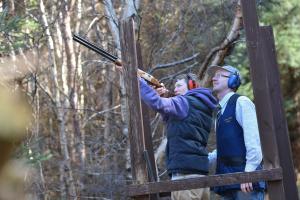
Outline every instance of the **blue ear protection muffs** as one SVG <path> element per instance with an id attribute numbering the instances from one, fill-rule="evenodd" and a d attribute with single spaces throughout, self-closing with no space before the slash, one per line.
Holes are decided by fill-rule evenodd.
<path id="1" fill-rule="evenodd" d="M 236 73 L 232 73 L 229 77 L 228 82 L 228 87 L 231 89 L 235 90 L 241 85 L 241 81 L 240 76 L 238 73 L 239 72 L 234 72 Z"/>

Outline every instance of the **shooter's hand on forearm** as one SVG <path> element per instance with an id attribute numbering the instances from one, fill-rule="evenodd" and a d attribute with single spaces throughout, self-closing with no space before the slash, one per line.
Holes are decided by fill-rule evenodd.
<path id="1" fill-rule="evenodd" d="M 165 97 L 168 96 L 169 90 L 165 88 L 164 84 L 162 87 L 156 88 L 155 89 L 157 93 L 161 96 Z"/>

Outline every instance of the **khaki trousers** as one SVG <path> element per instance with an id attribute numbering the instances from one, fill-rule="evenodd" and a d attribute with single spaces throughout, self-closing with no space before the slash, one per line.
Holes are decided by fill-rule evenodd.
<path id="1" fill-rule="evenodd" d="M 179 191 L 175 191 L 171 193 L 171 199 L 174 200 L 209 200 L 210 198 L 210 193 L 209 188 L 198 188 L 200 189 L 185 190 Z M 193 174 L 185 175 L 181 174 L 181 175 L 172 176 L 172 180 L 177 180 L 191 178 L 200 177 L 205 175 Z"/>

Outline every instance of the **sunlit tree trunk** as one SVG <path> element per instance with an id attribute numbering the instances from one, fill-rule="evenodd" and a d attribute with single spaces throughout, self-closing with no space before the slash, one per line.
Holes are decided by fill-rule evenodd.
<path id="1" fill-rule="evenodd" d="M 76 61 L 73 43 L 72 37 L 71 24 L 71 11 L 73 11 L 75 1 L 64 0 L 62 7 L 62 26 L 63 32 L 64 43 L 67 61 L 67 80 L 69 88 L 68 98 L 70 103 L 70 108 L 71 108 L 70 112 L 71 116 L 72 126 L 71 125 L 73 131 L 68 132 L 73 140 L 71 147 L 72 154 L 72 158 L 77 160 L 76 148 L 79 143 L 80 135 L 81 135 L 80 130 L 79 119 L 77 111 L 77 106 L 76 104 L 78 95 L 76 89 Z M 72 198 L 77 199 L 76 193 L 76 189 L 73 181 L 72 183 L 69 183 L 69 192 Z"/>
<path id="2" fill-rule="evenodd" d="M 111 34 L 112 34 L 115 47 L 118 51 L 118 57 L 121 58 L 121 53 L 120 49 L 121 47 L 120 43 L 119 30 L 118 26 L 119 20 L 116 14 L 113 4 L 111 0 L 106 0 L 105 3 L 105 12 L 107 16 L 109 16 L 108 20 L 108 24 L 110 29 Z M 127 118 L 128 120 L 127 111 L 127 104 L 125 96 L 126 95 L 126 91 L 125 87 L 124 78 L 122 74 L 120 74 L 120 102 L 121 106 L 122 124 L 122 132 L 124 135 L 128 135 Z"/>
<path id="3" fill-rule="evenodd" d="M 107 158 L 104 163 L 104 171 L 107 172 L 113 170 L 114 161 L 113 157 L 117 155 L 112 153 L 112 148 L 111 148 L 114 143 L 114 139 L 116 136 L 114 132 L 112 127 L 113 123 L 114 122 L 112 113 L 109 111 L 104 114 L 105 125 L 104 132 L 104 143 L 106 147 L 106 154 Z M 108 110 L 113 107 L 114 103 L 114 98 L 113 100 L 114 94 L 114 89 L 113 87 L 114 83 L 115 71 L 113 65 L 110 64 L 105 66 L 105 74 L 104 78 L 105 84 L 104 92 L 102 96 L 103 100 L 103 110 Z M 107 40 L 102 43 L 107 43 Z M 104 45 L 105 48 L 107 48 L 107 45 Z"/>
<path id="4" fill-rule="evenodd" d="M 82 62 L 82 55 L 79 46 L 79 44 L 77 44 L 76 53 L 77 51 L 77 61 L 76 59 L 77 65 L 78 83 L 77 94 L 78 92 L 78 108 L 84 108 L 85 103 L 84 92 L 84 81 L 85 77 L 83 77 L 83 66 L 81 62 Z M 80 159 L 81 164 L 81 168 L 84 169 L 86 156 L 85 136 L 85 130 L 81 128 L 80 135 L 80 139 L 78 147 L 78 151 Z M 75 28 L 77 34 L 80 32 L 81 21 L 82 15 L 82 2 L 83 1 L 79 0 L 77 2 L 77 9 L 76 24 Z M 79 111 L 82 115 L 83 115 L 83 111 Z"/>
<path id="5" fill-rule="evenodd" d="M 67 173 L 68 169 L 71 169 L 71 165 L 70 152 L 65 149 L 68 148 L 68 143 L 72 144 L 74 134 L 70 134 L 71 136 L 67 142 L 66 139 L 66 115 L 65 110 L 62 108 L 58 111 L 62 112 L 58 115 L 59 123 L 59 127 L 60 139 L 61 149 L 64 149 L 67 154 L 64 158 L 68 158 L 68 161 L 61 161 L 59 165 L 60 179 L 59 177 L 60 183 L 60 195 L 61 199 L 66 199 L 68 195 L 68 185 L 65 181 L 72 180 L 72 184 L 74 184 L 73 172 Z M 67 65 L 66 52 L 64 47 L 63 36 L 60 25 L 63 21 L 62 11 L 60 9 L 58 12 L 59 17 L 55 24 L 56 36 L 57 38 L 55 43 L 57 48 L 55 52 L 61 66 L 59 69 L 58 79 L 61 84 L 62 91 L 64 95 L 60 97 L 61 107 L 69 108 L 69 102 L 65 101 L 65 96 L 67 96 L 69 89 L 67 78 L 67 70 L 68 72 Z M 76 190 L 74 185 L 69 188 L 73 188 L 71 193 Z M 65 140 L 65 143 L 61 142 Z M 64 144 L 64 147 L 61 145 Z M 70 178 L 67 177 L 70 175 Z M 67 167 L 67 172 L 66 170 Z"/>
<path id="6" fill-rule="evenodd" d="M 62 26 L 63 32 L 64 42 L 66 53 L 68 70 L 67 74 L 68 80 L 67 78 L 69 89 L 69 95 L 68 93 L 69 98 L 70 106 L 72 110 L 71 111 L 72 124 L 74 133 L 71 130 L 70 134 L 74 134 L 74 135 L 70 136 L 73 138 L 72 153 L 72 159 L 77 162 L 79 161 L 78 156 L 79 155 L 78 151 L 80 140 L 81 134 L 80 130 L 79 115 L 77 111 L 78 107 L 77 103 L 78 101 L 78 96 L 76 88 L 78 84 L 76 78 L 76 59 L 75 54 L 72 37 L 71 22 L 72 12 L 74 8 L 74 1 L 69 1 L 65 0 L 63 4 L 63 11 L 62 9 L 63 21 Z"/>
<path id="7" fill-rule="evenodd" d="M 54 86 L 52 89 L 52 94 L 54 97 L 56 105 L 56 110 L 57 118 L 59 129 L 59 134 L 61 150 L 62 155 L 64 159 L 61 164 L 61 173 L 63 173 L 61 180 L 65 180 L 65 182 L 61 182 L 62 189 L 64 189 L 64 184 L 66 184 L 68 191 L 68 196 L 72 197 L 72 198 L 76 199 L 76 193 L 73 176 L 73 172 L 71 166 L 71 162 L 69 154 L 68 143 L 65 130 L 65 112 L 64 108 L 66 104 L 64 98 L 61 98 L 59 89 L 57 69 L 55 54 L 54 49 L 54 44 L 53 39 L 50 33 L 49 27 L 44 4 L 43 0 L 40 0 L 39 4 L 40 6 L 40 10 L 42 17 L 42 21 L 46 32 L 47 40 L 49 55 L 48 59 L 51 66 L 51 74 L 50 76 L 52 80 Z M 61 197 L 66 197 L 65 191 L 63 190 L 61 192 Z"/>
<path id="8" fill-rule="evenodd" d="M 120 17 L 118 19 L 118 17 L 114 8 L 113 3 L 111 0 L 106 0 L 105 3 L 105 12 L 107 16 L 109 16 L 108 20 L 108 24 L 110 29 L 111 35 L 112 35 L 115 47 L 118 51 L 118 57 L 121 58 L 121 56 L 120 31 L 118 26 L 119 21 L 131 16 L 135 14 L 137 14 L 137 10 L 139 7 L 139 0 L 135 1 L 129 0 L 124 1 L 120 6 L 122 8 L 122 12 Z M 128 134 L 128 119 L 129 119 L 128 115 L 126 95 L 126 91 L 124 79 L 124 78 L 121 72 L 120 75 L 120 80 L 119 78 L 120 86 L 120 103 L 121 107 L 122 123 L 122 134 L 127 136 Z M 130 160 L 129 155 L 129 146 L 128 144 L 125 154 L 126 164 L 126 168 L 130 167 L 129 166 Z"/>

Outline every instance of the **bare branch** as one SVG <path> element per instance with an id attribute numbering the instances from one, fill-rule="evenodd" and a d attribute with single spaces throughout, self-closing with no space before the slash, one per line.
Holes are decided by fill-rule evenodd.
<path id="1" fill-rule="evenodd" d="M 172 62 L 171 63 L 163 64 L 159 64 L 157 65 L 153 68 L 149 70 L 149 73 L 152 74 L 155 70 L 168 68 L 177 66 L 178 65 L 186 63 L 193 60 L 194 59 L 196 59 L 200 54 L 201 53 L 197 53 L 191 56 L 192 57 L 185 58 L 181 60 Z"/>
<path id="2" fill-rule="evenodd" d="M 170 79 L 172 79 L 178 75 L 183 73 L 189 70 L 191 70 L 191 69 L 199 64 L 198 62 L 195 63 L 185 68 L 184 69 L 177 72 L 161 79 L 159 80 L 160 82 Z"/>
<path id="3" fill-rule="evenodd" d="M 212 58 L 215 56 L 215 59 L 210 63 L 213 64 L 217 64 L 221 63 L 224 59 L 227 52 L 228 52 L 229 48 L 239 37 L 239 31 L 241 30 L 242 26 L 242 20 L 241 5 L 240 0 L 239 0 L 237 4 L 235 17 L 234 19 L 230 30 L 223 42 L 218 46 L 213 48 L 206 57 L 200 68 L 198 72 L 198 76 L 202 79 L 204 78 L 205 73 Z"/>
<path id="4" fill-rule="evenodd" d="M 92 115 L 83 123 L 82 128 L 83 128 L 87 125 L 88 121 L 89 121 L 95 117 L 103 114 L 107 112 L 109 112 L 116 109 L 120 107 L 120 105 L 117 105 L 113 107 L 99 112 L 95 113 Z"/>

